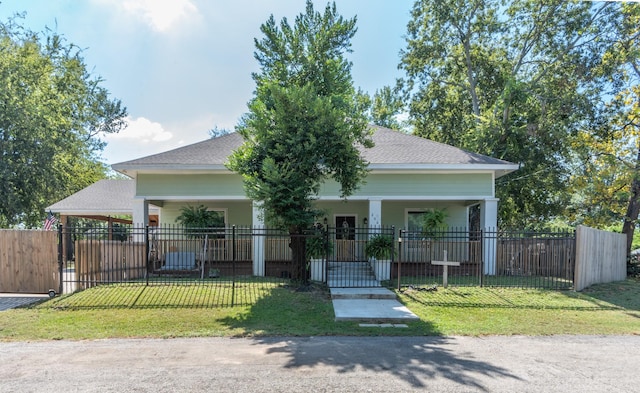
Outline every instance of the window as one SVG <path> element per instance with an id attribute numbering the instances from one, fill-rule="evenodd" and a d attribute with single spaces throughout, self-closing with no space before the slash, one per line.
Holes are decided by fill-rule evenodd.
<path id="1" fill-rule="evenodd" d="M 219 239 L 225 239 L 226 217 L 226 209 L 221 209 L 209 208 L 206 210 L 210 213 L 209 222 L 209 228 L 215 228 L 212 233 L 214 233 L 212 237 Z"/>
<path id="2" fill-rule="evenodd" d="M 420 240 L 424 237 L 422 233 L 423 231 L 425 215 L 431 209 L 406 209 L 405 217 L 406 221 L 407 236 L 407 240 Z"/>
<path id="3" fill-rule="evenodd" d="M 443 232 L 447 230 L 447 226 L 446 222 L 448 213 L 447 215 L 446 209 L 430 208 L 425 208 L 423 209 L 406 209 L 406 225 L 409 237 L 413 239 L 432 238 L 441 236 Z"/>
<path id="4" fill-rule="evenodd" d="M 208 209 L 211 213 L 211 219 L 212 227 L 218 228 L 222 227 L 223 229 L 226 225 L 226 210 Z"/>
<path id="5" fill-rule="evenodd" d="M 419 232 L 422 230 L 426 212 L 425 210 L 421 210 L 417 211 L 407 211 L 407 228 L 409 232 Z"/>

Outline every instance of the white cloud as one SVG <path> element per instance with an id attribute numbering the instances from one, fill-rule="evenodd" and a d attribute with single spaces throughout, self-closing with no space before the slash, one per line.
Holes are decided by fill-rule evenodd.
<path id="1" fill-rule="evenodd" d="M 104 135 L 103 139 L 107 144 L 101 155 L 102 161 L 108 164 L 112 164 L 131 160 L 171 150 L 187 144 L 202 141 L 208 137 L 207 128 L 203 128 L 208 115 L 199 120 L 182 122 L 174 124 L 162 124 L 143 117 L 133 118 L 127 117 L 128 127 L 119 133 Z"/>
<path id="2" fill-rule="evenodd" d="M 126 13 L 142 19 L 146 23 L 154 30 L 160 32 L 164 32 L 170 29 L 181 20 L 188 19 L 198 14 L 198 9 L 191 0 L 167 0 L 163 1 L 155 0 L 96 0 L 99 2 L 108 4 L 117 7 Z"/>
<path id="3" fill-rule="evenodd" d="M 173 136 L 172 132 L 165 131 L 161 123 L 153 122 L 143 117 L 133 119 L 127 117 L 128 127 L 122 131 L 116 134 L 109 134 L 105 136 L 106 141 L 108 142 L 112 140 L 131 140 L 136 142 L 145 144 L 155 142 L 162 142 L 170 140 Z"/>

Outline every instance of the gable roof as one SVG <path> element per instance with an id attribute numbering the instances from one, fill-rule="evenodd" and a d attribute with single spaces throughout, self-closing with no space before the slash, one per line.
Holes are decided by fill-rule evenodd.
<path id="1" fill-rule="evenodd" d="M 418 170 L 476 170 L 495 171 L 497 177 L 518 169 L 518 165 L 506 161 L 467 151 L 445 144 L 374 125 L 373 139 L 375 146 L 369 149 L 361 148 L 362 156 L 369 162 L 371 171 Z M 112 169 L 135 178 L 139 172 L 154 173 L 163 173 L 213 171 L 228 171 L 224 165 L 233 151 L 242 145 L 243 139 L 239 133 L 231 133 L 226 135 L 157 154 L 112 165 Z"/>
<path id="2" fill-rule="evenodd" d="M 133 200 L 135 196 L 135 181 L 130 179 L 103 179 L 52 205 L 46 208 L 46 210 L 65 215 L 93 215 L 97 214 L 106 215 L 131 215 L 133 208 Z M 157 214 L 158 209 L 151 205 L 149 208 L 151 214 Z"/>

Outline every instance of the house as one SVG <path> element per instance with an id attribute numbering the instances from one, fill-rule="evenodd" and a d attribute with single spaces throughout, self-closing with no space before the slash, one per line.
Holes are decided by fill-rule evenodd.
<path id="1" fill-rule="evenodd" d="M 345 202 L 339 197 L 339 185 L 331 180 L 323 186 L 317 202 L 319 208 L 327 211 L 326 221 L 329 225 L 339 227 L 346 223 L 351 227 L 392 225 L 398 228 L 410 227 L 414 217 L 429 209 L 446 209 L 449 227 L 468 227 L 472 210 L 477 209 L 481 227 L 495 227 L 497 223 L 497 200 L 495 196 L 495 179 L 518 169 L 519 165 L 377 126 L 373 136 L 375 147 L 362 150 L 363 157 L 369 162 L 370 173 L 361 188 Z M 228 170 L 225 165 L 230 154 L 244 142 L 237 132 L 161 153 L 112 165 L 113 169 L 134 179 L 136 189 L 133 210 L 133 223 L 146 224 L 149 219 L 149 205 L 160 207 L 160 222 L 173 224 L 182 206 L 202 204 L 223 214 L 226 225 L 259 226 L 265 224 L 261 221 L 260 207 L 245 196 L 241 176 Z"/>
<path id="2" fill-rule="evenodd" d="M 375 147 L 361 151 L 370 168 L 365 184 L 345 201 L 339 195 L 339 185 L 331 180 L 324 184 L 316 203 L 327 214 L 317 220 L 322 224 L 337 228 L 333 236 L 337 247 L 335 258 L 365 259 L 363 252 L 368 234 L 366 229 L 361 232 L 344 228 L 366 228 L 393 227 L 410 231 L 421 225 L 421 216 L 431 209 L 446 210 L 447 226 L 466 230 L 497 227 L 498 200 L 495 196 L 495 179 L 518 169 L 518 165 L 382 127 L 375 127 L 373 135 Z M 47 209 L 65 216 L 96 218 L 111 222 L 131 222 L 138 226 L 176 223 L 182 207 L 203 205 L 219 213 L 226 226 L 264 227 L 260 206 L 245 195 L 241 176 L 228 170 L 225 166 L 228 158 L 244 141 L 238 133 L 226 135 L 161 153 L 113 165 L 113 169 L 127 176 L 129 180 L 102 180 L 51 206 Z M 253 275 L 263 275 L 265 271 L 265 249 L 270 250 L 263 236 L 255 236 L 243 248 L 243 257 Z M 492 274 L 495 270 L 495 244 L 475 242 L 477 252 L 482 252 L 485 274 Z M 420 255 L 416 247 L 416 262 L 441 258 L 442 250 L 431 247 L 429 256 Z M 470 260 L 469 249 L 462 246 L 457 258 Z M 405 237 L 405 244 L 424 239 Z M 132 221 L 112 217 L 121 215 L 132 216 Z M 449 249 L 449 256 L 454 258 L 454 250 Z M 404 254 L 405 260 L 411 260 L 411 255 Z"/>
<path id="3" fill-rule="evenodd" d="M 469 228 L 493 228 L 497 226 L 497 210 L 498 200 L 495 196 L 495 179 L 518 169 L 518 165 L 407 134 L 376 126 L 373 135 L 375 147 L 362 150 L 363 157 L 369 162 L 370 173 L 362 187 L 345 201 L 339 195 L 339 185 L 332 181 L 324 183 L 317 201 L 318 207 L 328 213 L 318 220 L 333 227 L 367 227 L 394 226 L 399 229 L 415 226 L 424 212 L 433 209 L 446 209 L 448 227 Z M 232 225 L 260 227 L 264 225 L 259 205 L 245 196 L 241 176 L 228 170 L 225 165 L 230 154 L 244 142 L 238 133 L 233 133 L 161 153 L 112 165 L 113 169 L 133 179 L 135 184 L 132 213 L 134 224 L 149 224 L 149 206 L 158 206 L 161 223 L 175 223 L 182 207 L 188 205 L 202 205 L 219 212 L 227 226 Z M 254 275 L 263 271 L 264 245 L 260 239 L 254 239 Z M 485 267 L 490 274 L 490 264 Z"/>

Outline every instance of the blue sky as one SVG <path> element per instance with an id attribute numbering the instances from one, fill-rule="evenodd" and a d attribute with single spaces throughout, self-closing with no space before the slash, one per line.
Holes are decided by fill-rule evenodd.
<path id="1" fill-rule="evenodd" d="M 291 20 L 305 8 L 305 0 L 9 0 L 1 0 L 0 17 L 4 20 L 18 12 L 27 12 L 23 24 L 31 30 L 42 31 L 48 27 L 82 49 L 85 62 L 94 75 L 104 78 L 103 85 L 129 109 L 129 127 L 118 135 L 106 137 L 108 144 L 102 155 L 104 163 L 111 164 L 161 152 L 208 138 L 208 130 L 214 127 L 233 129 L 241 115 L 245 112 L 254 89 L 251 72 L 259 70 L 254 57 L 254 38 L 261 38 L 259 27 L 272 13 L 278 22 L 283 16 Z M 352 75 L 356 86 L 371 94 L 385 85 L 392 85 L 401 74 L 397 68 L 413 0 L 336 0 L 338 11 L 344 17 L 358 16 L 358 31 L 352 42 Z M 315 9 L 324 9 L 326 2 L 314 0 Z"/>

